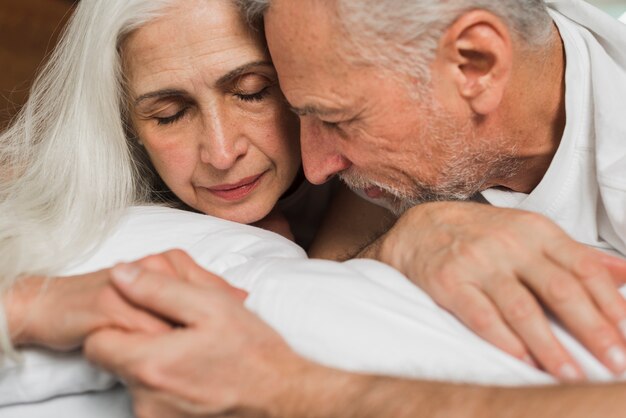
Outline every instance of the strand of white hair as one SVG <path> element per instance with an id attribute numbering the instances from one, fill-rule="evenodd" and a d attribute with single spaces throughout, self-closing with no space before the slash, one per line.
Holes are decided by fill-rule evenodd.
<path id="1" fill-rule="evenodd" d="M 122 39 L 135 28 L 155 17 L 167 1 L 143 0 L 81 0 L 59 43 L 34 84 L 27 102 L 9 128 L 0 135 L 0 290 L 3 294 L 19 277 L 33 275 L 51 276 L 86 254 L 97 245 L 119 218 L 122 210 L 130 205 L 146 201 L 147 192 L 131 154 L 123 122 L 124 106 L 119 46 Z M 5 329 L 0 331 L 0 342 L 5 352 L 10 352 L 11 346 Z"/>

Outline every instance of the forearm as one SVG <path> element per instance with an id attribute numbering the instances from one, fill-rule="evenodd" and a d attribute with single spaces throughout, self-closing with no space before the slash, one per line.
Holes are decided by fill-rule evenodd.
<path id="1" fill-rule="evenodd" d="M 324 418 L 328 417 L 357 418 L 401 418 L 438 417 L 515 418 L 520 417 L 549 418 L 560 416 L 587 418 L 591 416 L 614 417 L 626 417 L 626 399 L 623 395 L 626 388 L 622 385 L 562 386 L 515 388 L 503 388 L 408 380 L 388 377 L 354 374 L 320 367 L 316 367 L 313 371 L 303 375 L 297 386 L 288 391 L 289 397 L 281 400 L 286 408 L 270 416 L 278 418 Z"/>

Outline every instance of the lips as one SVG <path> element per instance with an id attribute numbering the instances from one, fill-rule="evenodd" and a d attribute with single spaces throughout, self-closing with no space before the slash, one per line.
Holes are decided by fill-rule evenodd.
<path id="1" fill-rule="evenodd" d="M 378 199 L 382 197 L 385 193 L 385 191 L 380 188 L 376 186 L 371 186 L 364 189 L 364 193 L 370 198 L 374 199 Z"/>
<path id="2" fill-rule="evenodd" d="M 241 180 L 236 183 L 230 184 L 223 184 L 206 188 L 209 192 L 216 196 L 225 200 L 232 201 L 241 200 L 248 196 L 251 192 L 257 188 L 266 172 L 248 177 Z"/>

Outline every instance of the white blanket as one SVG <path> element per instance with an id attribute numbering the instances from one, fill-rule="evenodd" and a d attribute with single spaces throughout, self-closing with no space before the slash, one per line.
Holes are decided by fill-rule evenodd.
<path id="1" fill-rule="evenodd" d="M 344 369 L 410 377 L 511 385 L 554 383 L 551 377 L 501 352 L 474 335 L 449 314 L 436 306 L 427 295 L 407 281 L 405 277 L 386 265 L 370 260 L 354 260 L 344 263 L 307 259 L 305 253 L 294 244 L 270 232 L 201 215 L 164 208 L 144 207 L 131 209 L 118 229 L 90 259 L 68 270 L 66 274 L 88 272 L 172 248 L 181 248 L 189 252 L 200 264 L 250 292 L 246 304 L 280 333 L 296 351 L 318 362 Z M 24 364 L 5 364 L 0 371 L 0 414 L 3 418 L 72 417 L 131 417 L 128 396 L 113 377 L 90 366 L 78 353 L 59 354 L 33 349 L 23 351 Z M 611 374 L 573 339 L 555 325 L 557 334 L 593 380 L 611 380 Z"/>

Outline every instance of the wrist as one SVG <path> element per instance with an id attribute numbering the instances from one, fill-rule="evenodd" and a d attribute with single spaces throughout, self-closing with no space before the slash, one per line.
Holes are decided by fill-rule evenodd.
<path id="1" fill-rule="evenodd" d="M 39 296 L 42 285 L 45 279 L 41 277 L 30 277 L 21 280 L 16 283 L 4 294 L 3 301 L 8 330 L 12 343 L 16 346 L 26 345 L 34 342 L 34 333 L 32 329 L 34 322 L 31 317 L 34 313 L 34 299 Z"/>

